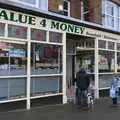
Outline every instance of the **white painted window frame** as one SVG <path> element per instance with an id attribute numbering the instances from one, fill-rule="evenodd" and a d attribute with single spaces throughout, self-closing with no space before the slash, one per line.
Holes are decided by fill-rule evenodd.
<path id="1" fill-rule="evenodd" d="M 108 0 L 103 0 L 102 3 L 102 16 L 103 14 L 102 21 L 104 26 L 111 29 L 115 29 L 116 30 L 118 26 L 118 21 L 117 23 L 118 16 L 118 12 L 117 5 L 114 3 Z M 108 14 L 107 11 L 107 6 L 110 5 L 113 7 L 113 13 L 114 11 L 113 15 Z M 108 21 L 107 23 L 107 16 L 111 17 L 112 19 L 113 17 L 113 26 L 111 26 L 107 25 Z"/>

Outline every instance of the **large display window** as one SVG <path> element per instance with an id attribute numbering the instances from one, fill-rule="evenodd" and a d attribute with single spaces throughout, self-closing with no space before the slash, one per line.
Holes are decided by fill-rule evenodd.
<path id="1" fill-rule="evenodd" d="M 113 51 L 99 50 L 99 54 L 98 63 L 99 72 L 114 72 L 115 70 L 115 52 Z"/>
<path id="2" fill-rule="evenodd" d="M 40 44 L 32 43 L 31 50 L 31 69 L 32 74 L 37 74 L 35 75 L 44 74 L 58 74 L 62 73 L 62 47 L 57 45 L 50 45 Z"/>
<path id="3" fill-rule="evenodd" d="M 0 75 L 5 75 L 3 76 L 9 75 L 7 76 L 12 75 L 14 76 L 19 75 L 24 75 L 26 74 L 27 60 L 27 49 L 26 51 L 27 47 L 26 49 L 27 46 L 25 42 L 21 43 L 23 44 L 16 43 L 18 44 L 14 43 L 4 42 L 0 42 Z"/>

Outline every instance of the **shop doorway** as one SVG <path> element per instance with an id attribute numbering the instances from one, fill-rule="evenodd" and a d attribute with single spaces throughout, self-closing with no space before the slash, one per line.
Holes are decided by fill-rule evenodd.
<path id="1" fill-rule="evenodd" d="M 91 85 L 95 85 L 94 75 L 95 53 L 95 42 L 93 38 L 86 37 L 74 35 L 67 34 L 67 38 L 66 45 L 67 53 L 66 72 L 67 87 L 68 97 L 68 98 L 73 97 L 74 97 L 72 92 L 74 92 L 73 86 L 75 86 L 75 82 L 76 74 L 79 70 L 79 66 L 83 66 L 84 67 L 86 72 L 90 75 L 91 81 Z"/>

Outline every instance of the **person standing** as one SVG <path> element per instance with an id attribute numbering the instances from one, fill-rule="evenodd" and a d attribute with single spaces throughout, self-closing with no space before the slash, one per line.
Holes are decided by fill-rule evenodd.
<path id="1" fill-rule="evenodd" d="M 119 90 L 118 87 L 118 82 L 120 79 L 120 77 L 117 76 L 115 72 L 113 75 L 113 78 L 111 84 L 110 92 L 110 96 L 112 99 L 113 105 L 117 105 L 117 99 Z"/>
<path id="2" fill-rule="evenodd" d="M 76 78 L 76 87 L 77 85 L 76 94 L 76 103 L 85 106 L 83 105 L 87 105 L 87 95 L 88 89 L 90 82 L 90 80 L 88 74 L 86 73 L 84 68 L 82 66 L 78 72 L 77 71 Z"/>

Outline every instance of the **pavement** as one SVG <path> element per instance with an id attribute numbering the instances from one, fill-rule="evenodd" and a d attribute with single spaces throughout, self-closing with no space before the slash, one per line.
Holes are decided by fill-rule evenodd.
<path id="1" fill-rule="evenodd" d="M 95 108 L 92 111 L 87 109 L 82 109 L 76 105 L 70 104 L 64 104 L 55 105 L 40 107 L 35 107 L 28 111 L 24 109 L 11 111 L 5 112 L 0 112 L 0 120 L 120 120 L 120 104 L 119 102 L 118 106 L 113 106 L 111 105 L 112 103 L 110 99 L 111 98 L 102 98 L 98 100 L 97 100 L 95 104 Z"/>

